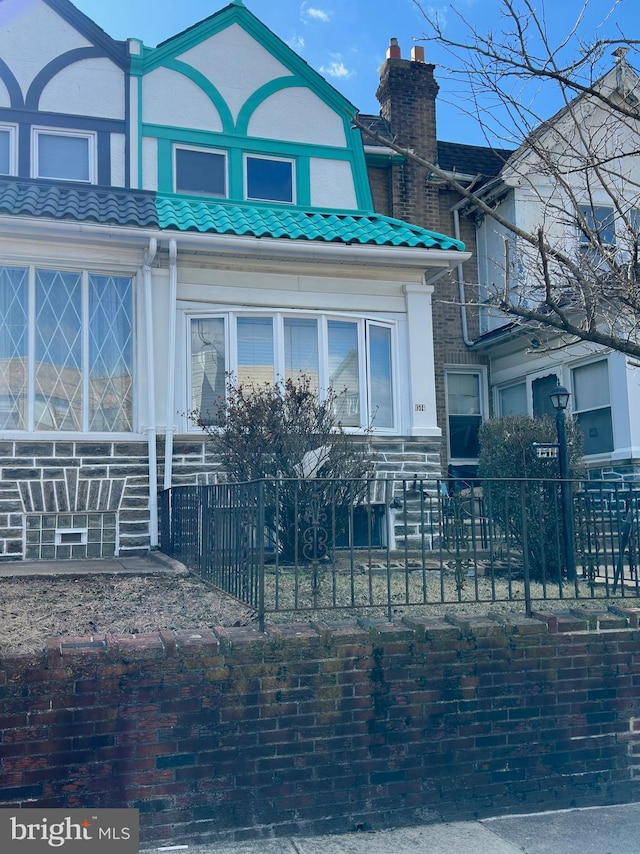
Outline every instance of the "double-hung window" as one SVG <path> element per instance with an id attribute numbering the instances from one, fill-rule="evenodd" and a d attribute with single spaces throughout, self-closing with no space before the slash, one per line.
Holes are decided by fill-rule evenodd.
<path id="1" fill-rule="evenodd" d="M 393 349 L 393 325 L 380 323 L 368 319 L 285 314 L 257 315 L 230 312 L 220 316 L 193 316 L 189 317 L 190 365 L 190 409 L 200 413 L 203 420 L 211 424 L 219 423 L 225 390 L 225 377 L 230 376 L 240 385 L 248 387 L 307 377 L 312 388 L 322 395 L 331 387 L 336 396 L 336 414 L 344 427 L 355 428 L 394 429 L 395 423 Z"/>
<path id="2" fill-rule="evenodd" d="M 175 145 L 174 150 L 174 190 L 178 193 L 192 194 L 223 198 L 227 197 L 227 157 L 225 152 L 207 149 Z"/>
<path id="3" fill-rule="evenodd" d="M 249 200 L 279 202 L 291 204 L 295 202 L 295 181 L 294 162 L 288 159 L 268 157 L 255 155 L 245 155 L 245 196 Z"/>
<path id="4" fill-rule="evenodd" d="M 460 460 L 476 460 L 479 455 L 479 430 L 483 419 L 482 374 L 478 372 L 464 371 L 466 372 L 448 371 L 445 376 L 446 382 L 449 450 L 450 458 Z"/>
<path id="5" fill-rule="evenodd" d="M 34 128 L 32 140 L 32 170 L 34 177 L 93 183 L 97 183 L 97 157 L 96 153 L 97 139 L 96 134 L 91 132 L 76 132 Z"/>
<path id="6" fill-rule="evenodd" d="M 604 359 L 592 363 L 574 368 L 572 374 L 574 398 L 573 409 L 583 434 L 583 449 L 585 455 L 611 452 L 614 448 L 608 369 L 608 361 Z"/>
<path id="7" fill-rule="evenodd" d="M 0 267 L 0 428 L 32 431 L 129 432 L 133 429 L 133 307 L 131 279 L 78 271 L 13 267 Z"/>

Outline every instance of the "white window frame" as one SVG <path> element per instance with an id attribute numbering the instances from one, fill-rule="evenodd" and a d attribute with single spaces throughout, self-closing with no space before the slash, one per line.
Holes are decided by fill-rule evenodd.
<path id="1" fill-rule="evenodd" d="M 214 199 L 221 198 L 226 200 L 229 196 L 229 161 L 228 152 L 222 149 L 217 149 L 180 143 L 175 143 L 172 147 L 172 160 L 173 192 L 185 195 L 196 195 Z M 214 194 L 204 191 L 182 190 L 178 188 L 177 150 L 183 150 L 222 156 L 224 161 L 224 191 L 223 195 Z"/>
<path id="2" fill-rule="evenodd" d="M 531 388 L 525 375 L 519 379 L 510 382 L 504 383 L 494 388 L 494 410 L 498 417 L 503 417 L 501 392 L 508 390 L 506 389 L 514 388 L 518 386 L 523 386 L 525 393 L 525 401 L 526 411 L 522 415 L 531 416 Z"/>
<path id="3" fill-rule="evenodd" d="M 293 158 L 260 154 L 256 154 L 248 152 L 243 155 L 244 198 L 248 201 L 264 202 L 274 204 L 278 204 L 295 205 L 297 197 L 296 172 L 296 162 Z M 292 191 L 292 197 L 291 201 L 287 201 L 278 199 L 268 199 L 249 196 L 248 189 L 248 159 L 263 160 L 274 162 L 284 162 L 289 163 L 291 167 Z"/>
<path id="4" fill-rule="evenodd" d="M 358 434 L 367 429 L 372 416 L 369 382 L 370 370 L 370 359 L 366 330 L 369 325 L 376 325 L 390 330 L 391 379 L 392 387 L 392 425 L 380 428 L 373 422 L 372 429 L 376 434 L 393 435 L 398 432 L 400 412 L 399 399 L 398 352 L 398 327 L 396 321 L 385 321 L 367 316 L 359 315 L 277 310 L 273 311 L 254 310 L 240 311 L 233 307 L 216 311 L 184 310 L 183 332 L 185 344 L 185 381 L 183 386 L 186 391 L 185 411 L 190 411 L 192 406 L 191 347 L 191 324 L 194 320 L 215 318 L 224 319 L 226 372 L 231 377 L 237 376 L 238 365 L 237 356 L 237 319 L 269 317 L 273 322 L 273 362 L 275 382 L 281 382 L 284 375 L 284 320 L 292 317 L 316 320 L 318 325 L 318 378 L 320 399 L 326 399 L 329 384 L 328 351 L 328 321 L 355 323 L 358 341 L 358 388 L 360 403 L 360 424 L 356 426 L 344 426 L 345 432 Z M 189 433 L 200 429 L 188 421 L 186 427 Z"/>
<path id="5" fill-rule="evenodd" d="M 488 418 L 488 394 L 486 369 L 481 366 L 459 365 L 447 365 L 444 370 L 445 388 L 446 430 L 448 462 L 452 464 L 474 464 L 478 462 L 478 457 L 461 457 L 453 456 L 451 452 L 450 433 L 450 416 L 456 416 L 460 413 L 449 413 L 449 396 L 448 383 L 450 374 L 471 374 L 479 377 L 479 401 L 480 411 L 479 415 L 481 424 Z"/>
<path id="6" fill-rule="evenodd" d="M 32 129 L 31 162 L 31 173 L 34 178 L 45 178 L 49 180 L 76 182 L 88 184 L 97 184 L 97 134 L 93 131 L 79 131 L 67 129 L 35 126 Z M 67 138 L 79 138 L 87 140 L 88 152 L 88 165 L 89 175 L 88 179 L 76 178 L 66 178 L 54 176 L 41 176 L 39 168 L 39 140 L 40 136 L 55 136 Z"/>
<path id="7" fill-rule="evenodd" d="M 21 428 L 7 428 L 2 431 L 5 435 L 22 439 L 28 436 L 33 440 L 44 440 L 50 437 L 68 439 L 81 438 L 86 441 L 97 441 L 103 438 L 108 439 L 128 438 L 138 433 L 138 350 L 135 341 L 137 334 L 137 293 L 135 272 L 122 270 L 117 272 L 108 269 L 83 267 L 71 265 L 53 265 L 41 263 L 18 262 L 5 265 L 27 270 L 27 386 L 27 398 L 25 426 Z M 80 275 L 82 296 L 82 424 L 80 430 L 36 429 L 35 424 L 36 397 L 35 386 L 36 359 L 35 348 L 36 302 L 36 270 L 49 270 Z M 89 373 L 89 329 L 88 296 L 90 276 L 113 276 L 131 279 L 132 298 L 131 309 L 131 325 L 134 342 L 132 353 L 133 383 L 131 417 L 132 428 L 128 431 L 92 431 L 88 429 L 89 415 L 88 405 Z"/>
<path id="8" fill-rule="evenodd" d="M 584 452 L 584 456 L 592 458 L 609 457 L 615 450 L 615 436 L 613 420 L 612 390 L 611 373 L 611 366 L 608 358 L 605 356 L 600 358 L 592 359 L 588 361 L 581 362 L 569 365 L 570 375 L 570 388 L 572 395 L 570 399 L 571 414 L 577 417 L 582 414 L 588 413 L 592 413 L 608 409 L 610 414 L 612 435 L 612 449 L 593 453 Z M 604 361 L 607 371 L 609 398 L 609 402 L 602 406 L 580 409 L 576 406 L 578 402 L 576 397 L 574 371 L 586 368 Z"/>
<path id="9" fill-rule="evenodd" d="M 0 123 L 0 132 L 9 132 L 9 172 L 5 174 L 8 176 L 16 176 L 18 171 L 18 148 L 17 144 L 18 132 L 18 127 L 16 124 L 6 123 Z"/>

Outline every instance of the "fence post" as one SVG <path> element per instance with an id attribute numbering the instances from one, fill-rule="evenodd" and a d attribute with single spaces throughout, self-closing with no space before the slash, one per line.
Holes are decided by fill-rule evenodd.
<path id="1" fill-rule="evenodd" d="M 520 480 L 520 509 L 522 521 L 523 549 L 523 568 L 524 582 L 525 610 L 527 618 L 532 616 L 529 563 L 529 552 L 525 488 L 526 481 Z"/>
<path id="2" fill-rule="evenodd" d="M 257 482 L 258 488 L 258 581 L 258 613 L 259 631 L 264 634 L 265 626 L 265 517 L 265 500 L 264 479 Z"/>

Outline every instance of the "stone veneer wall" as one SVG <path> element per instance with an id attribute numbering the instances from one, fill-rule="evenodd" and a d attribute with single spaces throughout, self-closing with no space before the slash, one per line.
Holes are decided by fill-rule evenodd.
<path id="1" fill-rule="evenodd" d="M 408 618 L 401 623 L 363 620 L 357 623 L 275 626 L 262 635 L 249 627 L 51 640 L 45 653 L 0 660 L 0 804 L 4 807 L 138 808 L 144 847 L 303 833 L 343 832 L 433 820 L 458 820 L 500 814 L 640 800 L 640 609 L 525 616 L 515 614 Z"/>
<path id="2" fill-rule="evenodd" d="M 34 559 L 95 558 L 142 553 L 150 549 L 148 451 L 146 442 L 70 441 L 16 441 L 0 441 L 0 560 L 27 558 Z M 434 479 L 440 476 L 439 440 L 403 439 L 372 439 L 377 474 L 381 478 Z M 174 443 L 172 485 L 215 482 L 220 473 L 220 466 L 208 440 L 198 437 L 177 437 Z M 83 541 L 74 544 L 54 542 L 56 531 L 86 530 Z M 159 439 L 157 445 L 159 489 L 163 484 L 164 442 Z M 414 519 L 405 513 L 403 533 L 409 520 L 412 533 L 418 535 L 419 513 Z"/>
<path id="3" fill-rule="evenodd" d="M 141 553 L 149 549 L 148 452 L 146 442 L 90 441 L 5 441 L 0 441 L 0 559 L 32 558 L 99 557 L 114 553 L 116 545 L 120 554 Z M 85 517 L 89 550 L 84 554 L 79 546 L 61 546 L 54 553 L 50 551 L 52 530 L 84 527 Z M 101 552 L 97 553 L 97 533 L 99 528 Z M 115 524 L 115 543 L 112 533 Z"/>

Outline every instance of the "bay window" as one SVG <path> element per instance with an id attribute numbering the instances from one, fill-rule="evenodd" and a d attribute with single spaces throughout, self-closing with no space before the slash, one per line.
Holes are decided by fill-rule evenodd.
<path id="1" fill-rule="evenodd" d="M 336 394 L 336 413 L 343 427 L 362 428 L 371 425 L 377 429 L 394 429 L 395 419 L 392 344 L 393 327 L 361 318 L 355 319 L 278 313 L 274 315 L 253 315 L 230 312 L 221 316 L 189 316 L 190 408 L 199 412 L 202 419 L 210 424 L 219 423 L 220 406 L 224 399 L 225 378 L 229 373 L 238 384 L 248 386 L 307 377 L 313 389 L 323 395 L 330 387 Z"/>
<path id="2" fill-rule="evenodd" d="M 33 431 L 110 432 L 130 432 L 133 428 L 133 316 L 132 283 L 130 279 L 82 272 L 32 268 L 0 267 L 0 428 Z"/>

